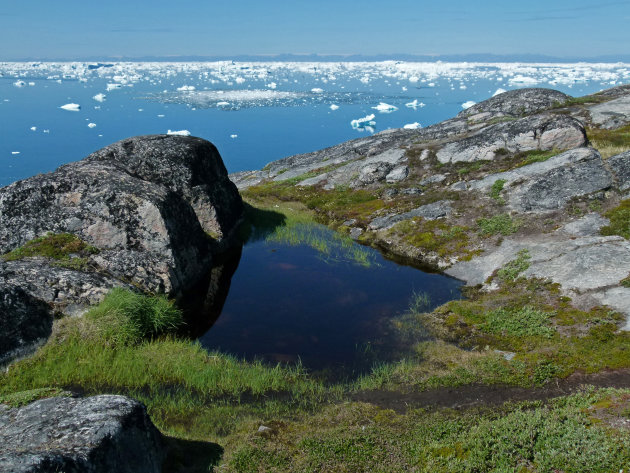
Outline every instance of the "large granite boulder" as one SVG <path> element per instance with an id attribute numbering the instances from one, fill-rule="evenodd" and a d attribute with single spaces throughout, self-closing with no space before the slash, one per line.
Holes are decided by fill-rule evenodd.
<path id="1" fill-rule="evenodd" d="M 228 179 L 226 170 L 216 149 L 208 142 L 198 138 L 160 135 L 136 137 L 124 140 L 94 153 L 83 160 L 62 166 L 54 172 L 35 176 L 0 189 L 0 253 L 7 253 L 33 239 L 48 234 L 71 233 L 98 249 L 98 254 L 90 256 L 90 263 L 101 273 L 120 281 L 129 282 L 148 292 L 165 293 L 176 297 L 208 270 L 212 259 L 209 234 L 216 239 L 222 239 L 234 228 L 242 212 L 242 202 L 235 187 Z"/>
<path id="2" fill-rule="evenodd" d="M 19 287 L 0 284 L 0 328 L 0 367 L 14 359 L 32 352 L 51 335 L 53 319 L 52 313 L 47 305 L 36 299 Z"/>
<path id="3" fill-rule="evenodd" d="M 562 104 L 572 97 L 559 91 L 542 88 L 523 88 L 502 93 L 484 101 L 474 105 L 459 113 L 458 117 L 477 117 L 474 119 L 486 119 L 490 117 L 499 117 L 503 116 L 512 117 L 519 117 L 549 109 L 557 105 Z"/>
<path id="4" fill-rule="evenodd" d="M 161 473 L 165 452 L 160 434 L 150 420 L 143 405 L 126 397 L 110 395 L 101 395 L 87 398 L 77 399 L 64 397 L 50 398 L 34 402 L 22 408 L 10 408 L 0 404 L 0 471 L 10 473 L 44 473 L 53 472 L 76 473 Z"/>

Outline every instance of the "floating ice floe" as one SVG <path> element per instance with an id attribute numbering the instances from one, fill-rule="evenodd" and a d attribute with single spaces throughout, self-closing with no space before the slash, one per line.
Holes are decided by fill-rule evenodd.
<path id="1" fill-rule="evenodd" d="M 536 85 L 540 82 L 538 79 L 531 77 L 520 75 L 516 75 L 516 76 L 509 79 L 509 83 L 512 85 L 525 86 L 531 86 Z"/>
<path id="2" fill-rule="evenodd" d="M 113 83 L 108 83 L 106 86 L 106 91 L 109 91 L 121 88 L 122 86 L 121 84 Z"/>
<path id="3" fill-rule="evenodd" d="M 19 80 L 15 82 L 14 81 L 13 85 L 20 88 L 26 86 L 26 82 L 22 81 L 23 80 Z"/>
<path id="4" fill-rule="evenodd" d="M 167 132 L 168 135 L 183 136 L 190 136 L 191 134 L 191 132 L 187 130 L 178 130 L 180 131 L 170 130 L 170 128 Z"/>
<path id="5" fill-rule="evenodd" d="M 219 103 L 218 101 L 216 105 L 219 107 L 225 107 L 230 105 L 230 103 L 226 101 L 220 101 Z"/>
<path id="6" fill-rule="evenodd" d="M 351 122 L 351 126 L 356 129 L 363 128 L 370 126 L 374 126 L 377 124 L 374 120 L 375 116 L 373 113 L 362 118 L 352 120 Z"/>
<path id="7" fill-rule="evenodd" d="M 33 81 L 27 83 L 29 84 L 27 85 L 31 86 L 35 86 L 35 82 L 31 82 Z"/>
<path id="8" fill-rule="evenodd" d="M 193 91 L 196 89 L 195 86 L 189 86 L 186 85 L 179 87 L 175 90 L 180 91 Z"/>
<path id="9" fill-rule="evenodd" d="M 420 80 L 419 77 L 415 76 L 410 76 L 412 77 L 408 77 L 410 78 L 408 79 L 410 83 L 416 83 Z"/>
<path id="10" fill-rule="evenodd" d="M 398 108 L 392 105 L 382 102 L 381 102 L 376 106 L 371 108 L 380 112 L 381 113 L 390 113 L 395 111 L 399 109 Z"/>
<path id="11" fill-rule="evenodd" d="M 419 100 L 415 99 L 413 101 L 405 104 L 406 107 L 411 108 L 421 108 L 425 106 L 426 104 L 417 101 Z"/>
<path id="12" fill-rule="evenodd" d="M 86 125 L 90 128 L 93 128 L 97 126 L 95 123 L 90 122 L 91 123 L 89 123 Z"/>
<path id="13" fill-rule="evenodd" d="M 45 129 L 44 128 L 43 133 L 49 134 L 50 132 L 50 130 L 49 129 Z"/>
<path id="14" fill-rule="evenodd" d="M 502 88 L 499 88 L 494 92 L 493 97 L 501 94 L 507 92 L 506 90 Z"/>
<path id="15" fill-rule="evenodd" d="M 275 82 L 272 82 L 268 84 L 265 86 L 271 89 L 276 89 L 277 85 Z"/>
<path id="16" fill-rule="evenodd" d="M 320 88 L 313 88 L 312 87 L 311 92 L 314 93 L 320 94 L 324 92 L 324 90 Z"/>
<path id="17" fill-rule="evenodd" d="M 92 97 L 95 101 L 100 102 L 104 102 L 106 97 L 106 95 L 102 93 L 99 93 Z"/>
<path id="18" fill-rule="evenodd" d="M 402 127 L 405 129 L 416 129 L 421 128 L 421 124 L 418 122 L 413 122 L 415 123 L 406 124 Z"/>
<path id="19" fill-rule="evenodd" d="M 12 151 L 11 154 L 14 155 L 19 155 L 20 153 L 20 151 Z"/>
<path id="20" fill-rule="evenodd" d="M 163 114 L 158 114 L 157 117 L 159 118 L 163 118 L 166 116 Z"/>
<path id="21" fill-rule="evenodd" d="M 467 109 L 475 105 L 477 103 L 474 101 L 467 101 L 461 105 L 463 109 Z"/>
<path id="22" fill-rule="evenodd" d="M 58 107 L 60 108 L 68 111 L 72 111 L 76 112 L 80 111 L 80 105 L 75 103 L 69 103 Z"/>
<path id="23" fill-rule="evenodd" d="M 236 134 L 232 134 L 231 133 L 230 138 L 234 139 L 238 137 L 238 135 Z"/>
<path id="24" fill-rule="evenodd" d="M 339 106 L 335 104 L 331 104 L 329 108 L 334 111 L 334 110 L 338 110 L 340 108 Z"/>
<path id="25" fill-rule="evenodd" d="M 37 131 L 37 127 L 35 126 L 33 126 L 29 128 L 31 129 L 29 130 L 33 131 Z"/>

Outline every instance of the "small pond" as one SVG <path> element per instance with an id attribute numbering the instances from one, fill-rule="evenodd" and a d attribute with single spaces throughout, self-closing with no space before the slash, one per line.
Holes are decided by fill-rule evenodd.
<path id="1" fill-rule="evenodd" d="M 261 359 L 268 362 L 300 363 L 310 370 L 330 375 L 334 373 L 357 374 L 370 369 L 374 363 L 395 358 L 400 352 L 400 342 L 391 326 L 391 319 L 404 314 L 414 300 L 420 299 L 424 309 L 430 309 L 460 296 L 461 282 L 440 274 L 426 272 L 385 259 L 378 251 L 361 245 L 319 224 L 292 222 L 272 230 L 250 234 L 240 253 L 234 254 L 220 267 L 220 276 L 211 285 L 222 286 L 211 310 L 212 326 L 199 337 L 201 344 L 210 351 L 216 350 L 248 359 Z"/>

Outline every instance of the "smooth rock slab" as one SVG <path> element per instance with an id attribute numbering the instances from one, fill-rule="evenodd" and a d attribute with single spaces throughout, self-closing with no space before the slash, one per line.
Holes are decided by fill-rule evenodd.
<path id="1" fill-rule="evenodd" d="M 468 137 L 446 144 L 436 153 L 438 161 L 442 163 L 471 162 L 483 160 L 494 160 L 500 150 L 506 150 L 513 153 L 537 150 L 568 149 L 583 146 L 587 143 L 586 133 L 582 124 L 574 118 L 563 115 L 541 114 L 488 126 Z"/>
<path id="2" fill-rule="evenodd" d="M 606 129 L 616 129 L 630 123 L 630 96 L 623 96 L 604 103 L 594 105 L 588 108 L 593 124 Z"/>
<path id="3" fill-rule="evenodd" d="M 621 192 L 630 189 L 630 151 L 625 152 L 611 157 L 606 160 L 606 164 L 611 170 L 615 176 L 616 185 Z"/>
<path id="4" fill-rule="evenodd" d="M 39 400 L 16 410 L 0 404 L 0 471 L 10 473 L 43 473 L 47 472 L 82 473 L 160 473 L 165 454 L 160 434 L 150 420 L 143 405 L 124 396 L 102 395 L 87 398 L 77 399 L 62 397 Z"/>
<path id="5" fill-rule="evenodd" d="M 427 220 L 434 220 L 448 216 L 452 213 L 452 209 L 450 201 L 440 201 L 422 206 L 405 213 L 376 218 L 367 226 L 372 230 L 379 230 L 389 228 L 399 222 L 416 217 L 421 217 Z"/>
<path id="6" fill-rule="evenodd" d="M 534 113 L 551 108 L 555 105 L 563 103 L 570 99 L 570 96 L 556 90 L 541 88 L 525 88 L 508 91 L 481 102 L 459 113 L 459 117 L 472 117 L 476 115 L 484 113 L 489 115 L 485 119 L 494 116 L 502 116 L 519 117 L 525 115 Z"/>

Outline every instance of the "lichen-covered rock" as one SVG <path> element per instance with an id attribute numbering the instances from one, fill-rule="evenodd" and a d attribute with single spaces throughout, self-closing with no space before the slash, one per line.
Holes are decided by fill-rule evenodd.
<path id="1" fill-rule="evenodd" d="M 440 201 L 424 205 L 408 212 L 375 218 L 369 225 L 370 230 L 379 230 L 388 228 L 399 222 L 416 217 L 420 217 L 429 220 L 437 220 L 435 219 L 446 217 L 451 214 L 452 208 L 449 201 Z"/>
<path id="2" fill-rule="evenodd" d="M 617 129 L 630 123 L 630 94 L 602 103 L 588 107 L 590 114 L 592 123 L 599 127 L 609 129 Z"/>
<path id="3" fill-rule="evenodd" d="M 625 191 L 630 189 L 630 150 L 607 159 L 606 163 L 615 176 L 616 187 L 621 191 Z"/>
<path id="4" fill-rule="evenodd" d="M 208 270 L 212 258 L 207 231 L 219 238 L 231 231 L 242 214 L 242 202 L 235 187 L 231 182 L 216 150 L 211 144 L 198 138 L 160 135 L 130 138 L 102 149 L 80 161 L 63 166 L 51 173 L 35 176 L 0 189 L 0 253 L 7 253 L 32 239 L 50 233 L 72 233 L 101 251 L 90 257 L 90 264 L 96 267 L 96 272 L 118 280 L 127 281 L 146 291 L 178 296 Z"/>
<path id="5" fill-rule="evenodd" d="M 502 93 L 495 96 L 482 102 L 478 103 L 459 113 L 458 117 L 465 117 L 473 119 L 477 116 L 477 119 L 503 116 L 514 117 L 519 117 L 549 109 L 558 104 L 562 104 L 572 97 L 556 90 L 540 88 L 523 88 Z M 483 117 L 479 114 L 485 114 Z"/>
<path id="6" fill-rule="evenodd" d="M 35 298 L 19 287 L 0 282 L 0 340 L 0 367 L 15 359 L 31 353 L 50 336 L 52 328 L 53 318 L 50 308 L 45 304 Z"/>
<path id="7" fill-rule="evenodd" d="M 587 142 L 585 129 L 579 121 L 571 117 L 564 115 L 541 114 L 488 126 L 468 137 L 448 143 L 437 152 L 437 159 L 442 163 L 471 162 L 485 160 L 493 160 L 499 154 L 507 152 L 515 153 L 536 150 L 569 149 L 584 146 Z"/>
<path id="8" fill-rule="evenodd" d="M 44 473 L 53 472 L 76 473 L 158 473 L 162 471 L 162 463 L 165 455 L 160 434 L 150 420 L 144 407 L 136 401 L 122 396 L 102 395 L 80 399 L 61 397 L 39 400 L 16 410 L 0 404 L 0 471 L 15 473 Z"/>

